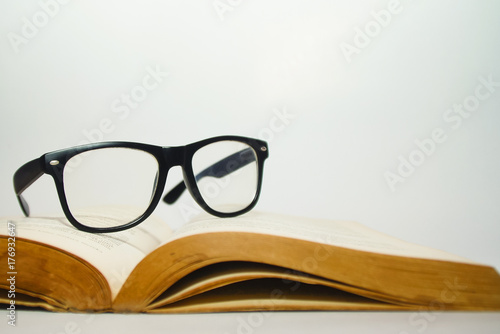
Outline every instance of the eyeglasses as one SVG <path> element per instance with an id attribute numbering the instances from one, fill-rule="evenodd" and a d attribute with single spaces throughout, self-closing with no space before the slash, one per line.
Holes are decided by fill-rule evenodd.
<path id="1" fill-rule="evenodd" d="M 240 215 L 252 209 L 257 203 L 261 188 L 264 161 L 268 156 L 268 147 L 266 142 L 250 138 L 235 136 L 221 136 L 178 147 L 164 147 L 132 142 L 100 142 L 46 153 L 39 158 L 26 163 L 15 172 L 13 180 L 16 194 L 21 207 L 27 217 L 30 213 L 29 206 L 22 194 L 31 184 L 44 174 L 50 174 L 54 180 L 61 205 L 65 215 L 71 224 L 80 230 L 97 233 L 121 231 L 137 225 L 145 220 L 154 210 L 162 197 L 169 169 L 175 166 L 182 166 L 184 180 L 176 186 L 163 197 L 163 201 L 169 204 L 174 203 L 187 188 L 197 203 L 210 214 L 220 217 L 232 217 Z"/>

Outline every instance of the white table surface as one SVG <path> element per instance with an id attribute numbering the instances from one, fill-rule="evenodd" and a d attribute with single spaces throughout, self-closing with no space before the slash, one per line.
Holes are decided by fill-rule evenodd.
<path id="1" fill-rule="evenodd" d="M 433 313 L 419 312 L 254 312 L 207 314 L 185 314 L 163 315 L 131 314 L 80 314 L 22 310 L 17 313 L 16 327 L 8 326 L 6 319 L 6 312 L 2 311 L 1 333 L 41 333 L 54 334 L 109 333 L 118 332 L 123 333 L 196 333 L 241 334 L 266 333 L 367 333 L 390 333 L 401 334 L 424 333 L 428 334 L 435 333 L 500 333 L 500 312 L 439 312 Z"/>

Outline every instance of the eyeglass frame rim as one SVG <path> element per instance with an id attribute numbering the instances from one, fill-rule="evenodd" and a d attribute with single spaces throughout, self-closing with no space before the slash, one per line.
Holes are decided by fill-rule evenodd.
<path id="1" fill-rule="evenodd" d="M 182 146 L 163 146 L 127 141 L 110 141 L 91 143 L 54 151 L 49 152 L 21 166 L 15 173 L 13 178 L 14 188 L 20 205 L 25 215 L 29 216 L 29 208 L 21 193 L 40 177 L 45 174 L 50 175 L 54 181 L 61 206 L 66 217 L 73 226 L 82 231 L 94 233 L 103 233 L 123 231 L 138 225 L 143 222 L 153 213 L 160 201 L 164 192 L 169 170 L 176 166 L 181 166 L 183 173 L 183 180 L 194 201 L 207 212 L 218 217 L 234 217 L 250 211 L 256 204 L 260 196 L 262 186 L 264 162 L 269 156 L 268 143 L 262 140 L 248 137 L 229 135 L 212 137 Z M 104 148 L 127 148 L 140 150 L 151 154 L 158 163 L 158 180 L 149 205 L 142 215 L 130 222 L 123 225 L 111 227 L 91 227 L 80 223 L 71 213 L 64 188 L 64 170 L 68 161 L 73 157 L 81 153 Z M 230 213 L 217 211 L 211 208 L 203 198 L 198 188 L 192 166 L 192 159 L 194 155 L 200 148 L 221 141 L 234 141 L 243 143 L 253 148 L 257 159 L 257 188 L 252 202 L 243 209 Z M 32 173 L 27 178 L 23 173 Z"/>

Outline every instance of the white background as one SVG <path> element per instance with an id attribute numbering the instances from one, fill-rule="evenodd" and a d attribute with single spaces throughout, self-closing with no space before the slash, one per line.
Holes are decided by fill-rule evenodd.
<path id="1" fill-rule="evenodd" d="M 0 197 L 2 216 L 21 215 L 12 187 L 12 175 L 20 165 L 49 151 L 76 145 L 86 140 L 127 140 L 169 146 L 186 144 L 215 135 L 234 134 L 267 139 L 270 145 L 270 159 L 266 162 L 263 190 L 257 210 L 336 219 L 353 220 L 402 239 L 449 251 L 500 268 L 500 152 L 500 85 L 500 3 L 496 1 L 407 0 L 393 1 L 171 1 L 73 1 L 55 6 L 52 0 L 2 2 L 0 6 L 0 134 L 1 138 Z M 43 177 L 27 193 L 34 212 L 58 206 L 53 180 Z M 191 201 L 186 194 L 178 205 L 158 207 L 156 213 L 175 228 L 183 223 Z M 400 161 L 412 157 L 421 164 L 391 188 L 386 179 L 386 172 L 398 173 Z M 430 138 L 434 130 L 442 130 L 441 140 L 428 155 L 419 154 L 416 142 Z M 460 117 L 449 108 L 479 101 L 467 118 Z M 140 87 L 151 71 L 160 72 L 157 81 L 146 79 L 150 91 Z M 172 186 L 181 178 L 179 169 L 168 175 Z M 488 92 L 480 80 L 497 82 Z M 124 95 L 132 96 L 131 107 L 120 101 Z M 342 52 L 350 46 L 352 54 Z M 474 98 L 479 91 L 483 99 Z"/>

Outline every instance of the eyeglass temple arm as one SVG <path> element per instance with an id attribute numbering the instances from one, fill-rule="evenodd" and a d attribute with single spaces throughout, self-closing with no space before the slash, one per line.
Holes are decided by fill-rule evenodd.
<path id="1" fill-rule="evenodd" d="M 14 189 L 20 205 L 23 212 L 26 216 L 29 216 L 30 212 L 28 204 L 22 195 L 22 192 L 28 188 L 28 187 L 45 173 L 42 164 L 43 158 L 38 158 L 27 163 L 20 167 L 15 173 L 13 179 Z"/>
<path id="2" fill-rule="evenodd" d="M 196 181 L 197 181 L 204 177 L 209 176 L 219 178 L 221 178 L 243 167 L 256 160 L 254 153 L 252 148 L 246 148 L 227 157 L 210 166 L 195 176 Z M 181 181 L 164 196 L 163 201 L 169 204 L 174 204 L 186 189 L 185 181 Z"/>

